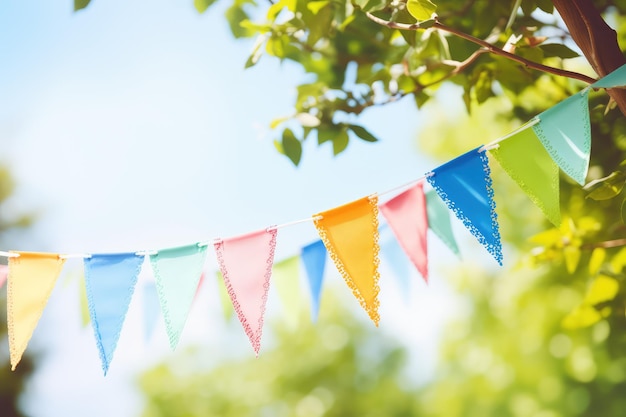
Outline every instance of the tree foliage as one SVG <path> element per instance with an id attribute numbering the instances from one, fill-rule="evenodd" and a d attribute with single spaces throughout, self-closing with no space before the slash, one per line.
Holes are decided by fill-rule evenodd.
<path id="1" fill-rule="evenodd" d="M 226 360 L 205 371 L 198 371 L 198 363 L 206 362 L 207 351 L 199 349 L 175 356 L 171 363 L 163 363 L 145 373 L 140 380 L 140 385 L 147 396 L 147 405 L 143 417 L 216 416 L 228 417 L 265 416 L 318 416 L 339 417 L 380 415 L 383 409 L 385 416 L 400 416 L 417 415 L 416 387 L 405 376 L 403 370 L 406 363 L 406 353 L 393 339 L 381 337 L 353 318 L 335 302 L 324 313 L 325 317 L 316 327 L 302 326 L 293 332 L 279 322 L 272 327 L 273 333 L 268 339 L 275 339 L 275 348 L 265 349 L 261 359 L 250 357 L 237 360 Z"/>

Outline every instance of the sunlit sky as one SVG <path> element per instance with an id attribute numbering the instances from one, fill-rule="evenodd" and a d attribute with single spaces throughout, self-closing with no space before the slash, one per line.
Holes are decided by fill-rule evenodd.
<path id="1" fill-rule="evenodd" d="M 19 186 L 8 208 L 16 212 L 32 211 L 38 214 L 35 227 L 11 249 L 68 253 L 119 252 L 168 247 L 221 237 L 231 236 L 298 219 L 372 193 L 384 191 L 419 177 L 435 166 L 418 153 L 416 137 L 423 120 L 410 100 L 370 111 L 360 120 L 382 140 L 375 145 L 352 141 L 347 152 L 333 159 L 331 148 L 306 142 L 302 164 L 297 169 L 274 149 L 268 125 L 273 118 L 290 113 L 297 83 L 305 78 L 292 67 L 264 56 L 256 68 L 242 70 L 253 43 L 234 41 L 228 32 L 221 4 L 199 16 L 190 0 L 94 0 L 89 9 L 73 14 L 71 1 L 9 1 L 0 4 L 0 161 L 9 165 Z M 168 354 L 168 346 L 162 325 L 149 345 L 141 337 L 141 315 L 133 302 L 108 376 L 103 378 L 92 332 L 80 326 L 76 284 L 63 285 L 72 270 L 80 271 L 80 261 L 70 261 L 28 348 L 42 352 L 23 401 L 33 416 L 85 415 L 96 416 L 135 416 L 141 408 L 141 398 L 134 394 L 133 375 Z M 394 332 L 417 351 L 413 374 L 432 372 L 436 334 L 441 331 L 451 301 L 435 274 L 427 288 L 416 276 L 410 307 L 394 301 L 400 293 L 389 280 L 383 282 L 381 335 Z M 205 343 L 227 352 L 232 342 L 242 346 L 246 355 L 253 355 L 243 332 L 225 336 L 213 285 L 208 284 L 202 302 L 195 303 L 180 344 Z M 298 253 L 303 245 L 318 238 L 313 226 L 307 223 L 280 230 L 277 260 Z M 443 246 L 431 238 L 431 269 L 454 258 Z M 210 259 L 207 270 L 215 267 Z"/>

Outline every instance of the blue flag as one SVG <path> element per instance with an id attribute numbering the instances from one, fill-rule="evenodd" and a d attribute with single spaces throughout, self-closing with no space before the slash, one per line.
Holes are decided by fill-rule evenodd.
<path id="1" fill-rule="evenodd" d="M 95 254 L 84 260 L 86 290 L 90 315 L 104 374 L 106 375 L 116 347 L 142 265 L 144 260 L 144 256 L 139 256 L 134 253 L 124 253 L 122 254 Z"/>
<path id="2" fill-rule="evenodd" d="M 301 258 L 304 264 L 308 279 L 311 294 L 312 306 L 311 315 L 313 321 L 316 321 L 318 316 L 324 272 L 327 254 L 327 251 L 322 240 L 318 240 L 302 248 Z"/>
<path id="3" fill-rule="evenodd" d="M 428 182 L 433 186 L 438 194 L 448 207 L 462 221 L 465 226 L 492 255 L 501 266 L 502 264 L 502 250 L 499 229 L 493 196 L 492 181 L 490 175 L 490 170 L 486 153 L 476 148 L 437 168 L 427 178 Z"/>

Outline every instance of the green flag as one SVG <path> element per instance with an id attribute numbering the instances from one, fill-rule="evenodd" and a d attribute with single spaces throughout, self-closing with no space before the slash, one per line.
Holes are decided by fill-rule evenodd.
<path id="1" fill-rule="evenodd" d="M 293 329 L 297 327 L 302 306 L 306 305 L 303 299 L 300 289 L 299 263 L 300 257 L 296 255 L 274 264 L 272 275 L 272 284 L 277 291 L 282 307 L 284 314 L 284 318 L 289 327 Z"/>
<path id="2" fill-rule="evenodd" d="M 540 209 L 551 223 L 558 227 L 561 222 L 559 199 L 559 169 L 537 137 L 532 129 L 526 129 L 499 143 L 499 148 L 489 151 L 508 174 Z"/>

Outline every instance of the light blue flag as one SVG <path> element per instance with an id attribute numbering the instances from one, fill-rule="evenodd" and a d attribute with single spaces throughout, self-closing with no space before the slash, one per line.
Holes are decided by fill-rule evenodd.
<path id="1" fill-rule="evenodd" d="M 557 165 L 569 176 L 580 184 L 584 185 L 588 170 L 591 147 L 591 136 L 588 103 L 588 90 L 584 90 L 568 98 L 538 115 L 539 122 L 531 127 Z"/>
<path id="2" fill-rule="evenodd" d="M 449 247 L 452 252 L 458 256 L 460 256 L 460 252 L 453 232 L 449 212 L 445 204 L 437 194 L 435 190 L 432 190 L 424 194 L 426 197 L 428 224 L 429 222 L 429 228 L 442 240 L 445 245 Z"/>
<path id="3" fill-rule="evenodd" d="M 159 315 L 159 301 L 156 286 L 154 282 L 146 282 L 143 287 L 143 310 L 144 336 L 147 343 L 152 337 Z"/>
<path id="4" fill-rule="evenodd" d="M 301 257 L 304 264 L 308 279 L 311 293 L 311 298 L 312 302 L 311 311 L 312 320 L 315 322 L 318 316 L 325 267 L 327 251 L 321 239 L 302 248 Z"/>
<path id="5" fill-rule="evenodd" d="M 85 272 L 85 280 L 89 311 L 103 369 L 105 375 L 107 374 L 121 331 L 144 259 L 145 258 L 134 253 L 124 253 L 120 254 L 94 254 L 84 260 Z"/>
<path id="6" fill-rule="evenodd" d="M 446 204 L 464 224 L 465 226 L 492 255 L 501 266 L 502 264 L 502 249 L 498 223 L 488 161 L 486 153 L 476 148 L 437 168 L 426 178 Z"/>
<path id="7" fill-rule="evenodd" d="M 387 260 L 397 281 L 400 290 L 406 303 L 409 303 L 410 283 L 410 261 L 389 227 L 384 225 L 379 228 L 380 240 L 380 247 L 383 255 Z"/>
<path id="8" fill-rule="evenodd" d="M 199 284 L 206 256 L 207 246 L 200 246 L 196 244 L 160 250 L 155 254 L 150 255 L 150 260 L 155 277 L 158 295 L 171 349 L 175 349 L 177 345 Z"/>
<path id="9" fill-rule="evenodd" d="M 621 66 L 612 72 L 608 74 L 591 85 L 592 88 L 611 88 L 621 86 L 626 86 L 626 64 Z"/>

